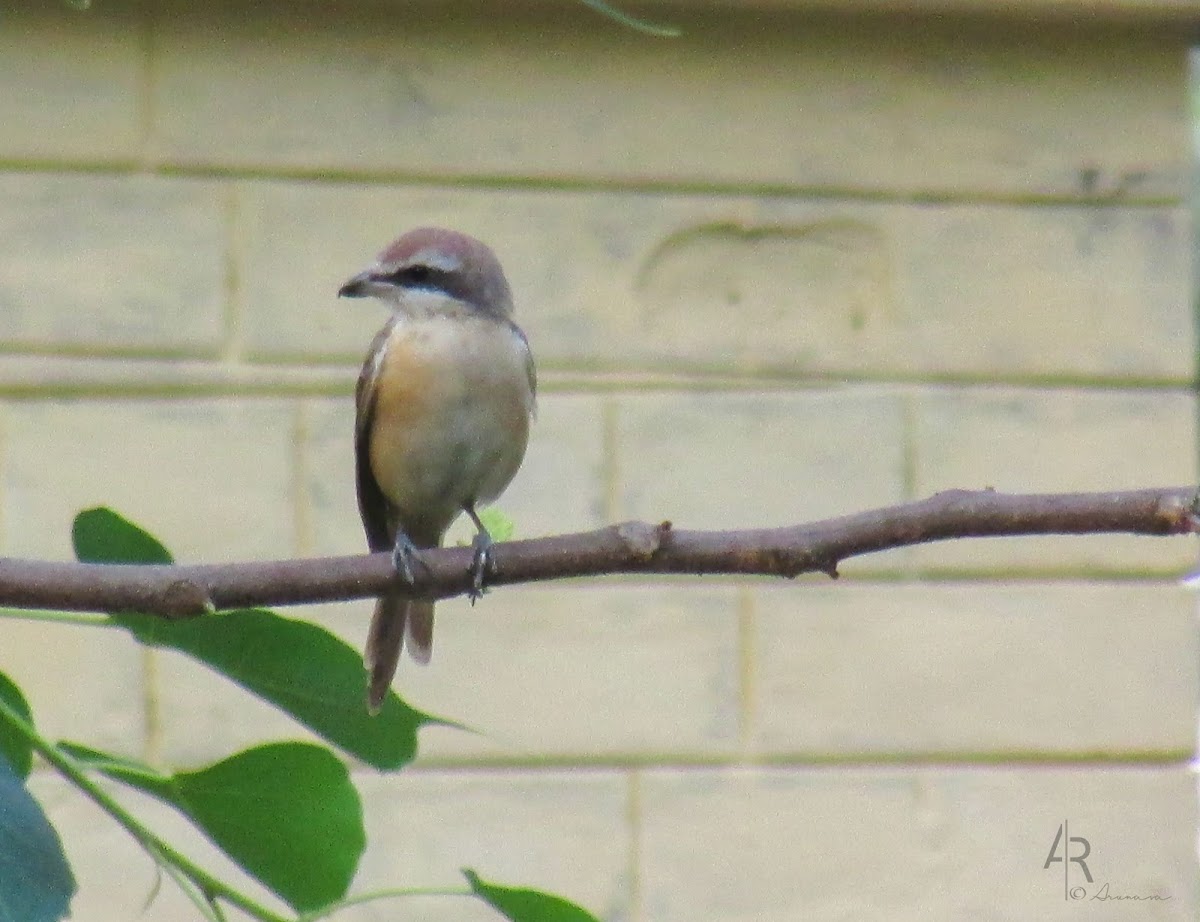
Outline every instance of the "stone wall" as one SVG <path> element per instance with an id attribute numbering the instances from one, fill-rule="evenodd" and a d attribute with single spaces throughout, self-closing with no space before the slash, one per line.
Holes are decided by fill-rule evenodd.
<path id="1" fill-rule="evenodd" d="M 90 12 L 28 1 L 0 12 L 0 540 L 5 554 L 66 558 L 71 515 L 83 506 L 108 503 L 158 533 L 182 560 L 233 560 L 362 550 L 352 484 L 352 380 L 382 310 L 334 298 L 338 285 L 398 231 L 427 222 L 459 227 L 491 243 L 507 268 L 541 371 L 543 398 L 526 465 L 501 505 L 526 536 L 641 518 L 711 528 L 789 523 L 913 499 L 950 486 L 1021 491 L 1115 489 L 1197 480 L 1186 44 L 1179 25 L 962 16 L 911 17 L 665 6 L 650 10 L 686 33 L 668 41 L 624 30 L 578 5 L 363 4 L 143 5 L 98 0 Z M 473 609 L 460 599 L 442 605 L 432 666 L 402 664 L 398 687 L 413 704 L 480 730 L 425 729 L 415 771 L 360 777 L 372 835 L 358 887 L 455 885 L 459 867 L 564 893 L 612 922 L 1083 918 L 1064 894 L 1061 865 L 1043 868 L 1060 823 L 1090 841 L 1095 890 L 1171 899 L 1121 910 L 1129 920 L 1196 918 L 1194 742 L 1198 671 L 1193 599 L 1174 582 L 1196 555 L 1190 540 L 1098 537 L 939 544 L 847 562 L 842 581 L 607 580 L 496 591 Z M 195 765 L 296 728 L 169 653 L 147 653 L 102 630 L 11 621 L 0 624 L 0 668 L 23 684 L 44 730 L 172 765 Z M 192 912 L 170 886 L 140 915 L 156 874 L 148 859 L 50 776 L 35 781 L 81 878 L 77 920 L 180 919 Z M 430 899 L 344 918 L 491 919 L 457 901 Z M 304 610 L 359 645 L 370 606 L 365 602 Z"/>

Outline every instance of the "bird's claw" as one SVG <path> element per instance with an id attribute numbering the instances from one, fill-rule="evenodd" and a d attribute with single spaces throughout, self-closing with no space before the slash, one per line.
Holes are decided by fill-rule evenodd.
<path id="1" fill-rule="evenodd" d="M 416 586 L 416 579 L 414 565 L 420 562 L 416 547 L 408 536 L 402 531 L 398 531 L 392 553 L 392 560 L 395 570 L 410 587 Z"/>
<path id="2" fill-rule="evenodd" d="M 493 540 L 486 530 L 480 530 L 471 541 L 474 552 L 471 568 L 472 584 L 469 594 L 472 604 L 483 595 L 485 590 L 484 583 L 486 575 L 492 570 L 493 564 L 492 552 Z"/>

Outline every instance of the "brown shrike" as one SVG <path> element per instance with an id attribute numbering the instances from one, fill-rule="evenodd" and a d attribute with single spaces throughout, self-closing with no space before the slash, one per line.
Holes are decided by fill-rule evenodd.
<path id="1" fill-rule="evenodd" d="M 359 509 L 371 552 L 391 550 L 397 570 L 411 586 L 419 550 L 438 547 L 452 522 L 464 511 L 475 524 L 474 595 L 481 591 L 492 539 L 476 513 L 476 505 L 495 500 L 511 481 L 523 460 L 535 404 L 536 368 L 525 336 L 512 320 L 512 294 L 497 258 L 485 244 L 459 232 L 423 227 L 403 234 L 380 254 L 374 264 L 344 283 L 338 296 L 379 298 L 393 314 L 373 341 L 356 385 L 356 478 Z M 363 658 L 369 673 L 368 708 L 377 712 L 389 690 L 404 645 L 416 662 L 427 663 L 432 649 L 433 603 L 392 594 L 378 599 Z"/>

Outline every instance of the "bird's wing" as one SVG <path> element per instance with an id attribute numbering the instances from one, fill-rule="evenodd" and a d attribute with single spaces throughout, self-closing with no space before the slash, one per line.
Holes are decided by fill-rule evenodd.
<path id="1" fill-rule="evenodd" d="M 530 411 L 532 415 L 536 401 L 537 381 L 537 375 L 535 362 L 527 338 L 522 329 L 510 320 L 509 325 L 513 334 L 523 349 L 531 400 Z"/>
<path id="2" fill-rule="evenodd" d="M 377 384 L 387 341 L 399 317 L 393 317 L 374 338 L 356 384 L 356 416 L 355 439 L 357 498 L 362 521 L 370 549 L 374 552 L 393 548 L 394 537 L 389 522 L 389 504 L 378 483 L 371 468 L 370 455 L 370 442 L 377 395 Z"/>

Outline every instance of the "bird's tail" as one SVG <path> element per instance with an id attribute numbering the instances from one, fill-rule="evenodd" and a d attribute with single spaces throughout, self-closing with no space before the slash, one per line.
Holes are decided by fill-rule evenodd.
<path id="1" fill-rule="evenodd" d="M 378 712 L 389 690 L 397 668 L 402 649 L 406 646 L 413 660 L 423 665 L 430 661 L 432 646 L 434 605 L 431 601 L 413 600 L 401 596 L 385 595 L 378 599 L 370 627 L 364 657 L 364 664 L 369 672 L 369 680 L 367 701 L 369 711 L 373 714 Z"/>

